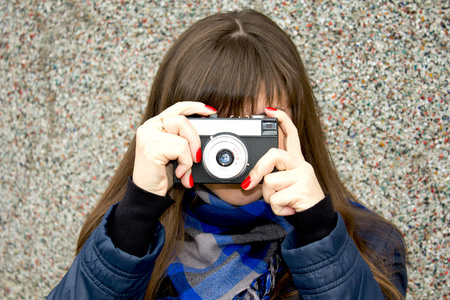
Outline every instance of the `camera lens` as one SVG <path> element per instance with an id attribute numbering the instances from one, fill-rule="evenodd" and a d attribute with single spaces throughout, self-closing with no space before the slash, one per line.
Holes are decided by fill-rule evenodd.
<path id="1" fill-rule="evenodd" d="M 202 160 L 202 164 L 207 174 L 217 180 L 232 180 L 240 176 L 247 169 L 248 163 L 248 154 L 246 146 L 238 136 L 230 133 L 221 133 L 214 136 L 210 137 L 204 148 Z"/>
<path id="2" fill-rule="evenodd" d="M 230 166 L 233 162 L 234 161 L 234 157 L 231 151 L 230 151 L 226 149 L 219 151 L 217 154 L 216 159 L 219 165 L 223 166 L 224 167 Z"/>

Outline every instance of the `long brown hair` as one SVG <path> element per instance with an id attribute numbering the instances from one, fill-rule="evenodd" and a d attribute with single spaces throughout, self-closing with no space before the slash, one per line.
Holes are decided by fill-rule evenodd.
<path id="1" fill-rule="evenodd" d="M 293 113 L 293 122 L 297 127 L 305 159 L 313 166 L 324 193 L 330 194 L 335 208 L 343 217 L 350 237 L 354 240 L 362 256 L 369 265 L 375 278 L 385 294 L 394 299 L 402 299 L 401 294 L 389 280 L 390 270 L 386 270 L 383 264 L 384 257 L 377 255 L 364 238 L 357 233 L 368 228 L 385 240 L 393 226 L 379 216 L 354 207 L 348 200 L 356 201 L 350 192 L 344 187 L 330 158 L 320 120 L 320 111 L 303 64 L 296 47 L 285 32 L 266 16 L 251 9 L 239 12 L 219 13 L 198 21 L 183 33 L 165 55 L 154 80 L 146 109 L 142 119 L 142 123 L 179 101 L 200 101 L 217 109 L 223 115 L 240 115 L 244 109 L 253 109 L 261 91 L 265 91 L 268 105 L 277 104 L 277 95 L 285 95 Z M 166 232 L 166 242 L 162 252 L 158 257 L 146 295 L 146 300 L 155 298 L 166 270 L 184 237 L 181 202 L 184 190 L 181 185 L 174 185 L 169 193 L 177 202 L 160 218 Z M 132 175 L 135 155 L 135 137 L 108 187 L 93 210 L 86 219 L 79 236 L 77 248 L 78 253 L 91 233 L 95 229 L 110 206 L 120 201 L 125 192 L 128 176 Z M 276 297 L 283 297 L 283 291 L 276 292 Z M 284 279 L 292 280 L 288 272 Z M 283 279 L 277 289 L 282 285 Z"/>

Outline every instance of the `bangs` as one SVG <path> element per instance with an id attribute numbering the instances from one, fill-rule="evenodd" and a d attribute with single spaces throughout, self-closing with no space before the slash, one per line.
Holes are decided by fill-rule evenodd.
<path id="1" fill-rule="evenodd" d="M 266 96 L 264 105 L 273 106 L 280 105 L 286 101 L 282 97 L 287 96 L 286 76 L 280 73 L 280 68 L 272 56 L 252 36 L 244 34 L 223 36 L 214 41 L 203 42 L 201 48 L 191 50 L 184 58 L 185 64 L 180 72 L 175 90 L 175 99 L 183 101 L 200 101 L 217 109 L 219 117 L 228 117 L 232 115 L 236 117 L 244 117 L 252 114 L 258 105 L 261 96 Z"/>

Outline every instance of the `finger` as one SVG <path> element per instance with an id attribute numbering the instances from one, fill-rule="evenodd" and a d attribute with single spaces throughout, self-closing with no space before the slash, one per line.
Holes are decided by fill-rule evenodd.
<path id="1" fill-rule="evenodd" d="M 283 215 L 283 216 L 295 214 L 296 210 L 294 205 L 299 205 L 295 189 L 292 186 L 274 193 L 266 200 L 270 205 L 273 212 L 277 215 Z"/>
<path id="2" fill-rule="evenodd" d="M 270 204 L 275 214 L 280 215 L 287 215 L 294 214 L 295 210 L 291 207 L 283 209 L 283 205 L 276 202 L 272 203 L 271 199 L 273 195 L 277 194 L 281 191 L 287 188 L 296 183 L 297 174 L 295 174 L 295 170 L 288 170 L 290 171 L 272 173 L 265 176 L 264 178 L 264 182 L 262 186 L 262 192 L 264 200 Z"/>
<path id="3" fill-rule="evenodd" d="M 163 120 L 170 117 L 175 117 L 181 115 L 187 116 L 189 115 L 198 114 L 204 116 L 206 116 L 217 113 L 217 110 L 214 108 L 201 102 L 186 101 L 182 101 L 175 104 L 171 106 L 162 112 L 158 115 L 145 121 L 141 126 L 149 124 L 157 124 L 157 121 L 162 119 Z M 161 131 L 162 127 L 160 125 L 160 131 Z M 159 125 L 163 124 L 158 123 Z"/>
<path id="4" fill-rule="evenodd" d="M 179 136 L 186 139 L 189 143 L 190 147 L 189 152 L 192 156 L 192 159 L 196 162 L 200 162 L 202 154 L 201 153 L 201 142 L 198 134 L 196 130 L 192 124 L 188 121 L 186 117 L 181 115 L 178 115 L 173 117 L 162 118 L 155 117 L 147 121 L 142 125 L 138 129 L 139 133 L 139 137 L 148 137 L 160 134 L 162 132 L 165 134 L 170 134 Z M 164 138 L 164 136 L 160 136 L 159 139 Z"/>
<path id="5" fill-rule="evenodd" d="M 311 198 L 306 196 L 302 194 L 300 190 L 304 190 L 304 186 L 297 182 L 290 186 L 274 193 L 269 197 L 267 202 L 274 208 L 274 214 L 280 214 L 284 207 L 288 207 L 292 208 L 295 212 L 299 212 L 304 211 L 310 208 L 319 202 L 322 198 Z"/>
<path id="6" fill-rule="evenodd" d="M 192 170 L 190 169 L 185 173 L 183 174 L 181 178 L 181 182 L 184 187 L 188 188 L 188 189 L 193 187 L 194 183 L 192 174 Z"/>
<path id="7" fill-rule="evenodd" d="M 272 148 L 257 162 L 254 168 L 250 171 L 249 175 L 242 185 L 243 189 L 247 190 L 251 189 L 257 185 L 264 177 L 272 172 L 274 168 L 280 171 L 290 170 L 296 168 L 299 164 L 298 159 L 291 154 L 286 151 L 280 149 Z"/>
<path id="8" fill-rule="evenodd" d="M 270 108 L 266 108 L 266 115 L 270 117 L 277 118 L 279 126 L 284 136 L 284 144 L 287 151 L 295 156 L 301 158 L 303 161 L 304 159 L 301 149 L 301 145 L 300 142 L 297 128 L 287 114 L 283 111 L 278 109 Z"/>
<path id="9" fill-rule="evenodd" d="M 160 157 L 160 165 L 167 165 L 171 161 L 175 160 L 179 163 L 175 171 L 175 175 L 177 178 L 181 178 L 191 169 L 193 164 L 192 155 L 191 155 L 188 141 L 186 139 L 176 135 L 164 133 L 162 133 L 159 143 L 160 143 L 159 147 L 153 147 L 160 153 L 156 153 L 155 157 Z"/>
<path id="10" fill-rule="evenodd" d="M 193 180 L 191 169 L 190 169 L 180 177 L 182 185 L 186 187 L 187 188 L 192 188 L 194 183 Z M 166 173 L 169 182 L 169 186 L 172 186 L 173 184 L 173 164 L 171 163 L 170 162 L 167 166 L 166 170 L 167 174 Z"/>
<path id="11" fill-rule="evenodd" d="M 287 216 L 295 214 L 297 212 L 292 207 L 286 206 L 280 206 L 276 204 L 270 203 L 271 208 L 274 214 L 280 216 Z"/>
<path id="12" fill-rule="evenodd" d="M 264 177 L 263 187 L 262 188 L 263 196 L 270 197 L 272 194 L 284 189 L 296 183 L 298 179 L 297 170 L 289 170 L 282 172 L 276 172 L 268 174 Z"/>
<path id="13" fill-rule="evenodd" d="M 198 114 L 204 116 L 206 116 L 217 113 L 216 109 L 201 102 L 187 101 L 182 101 L 175 104 L 171 106 L 158 115 L 161 117 L 166 118 L 181 115 L 187 116 L 189 115 Z"/>
<path id="14" fill-rule="evenodd" d="M 166 133 L 180 136 L 188 141 L 191 155 L 193 161 L 197 163 L 201 161 L 202 154 L 201 151 L 201 143 L 200 138 L 194 126 L 189 122 L 185 116 L 179 116 L 174 117 L 161 120 L 162 124 L 161 125 L 165 128 Z"/>

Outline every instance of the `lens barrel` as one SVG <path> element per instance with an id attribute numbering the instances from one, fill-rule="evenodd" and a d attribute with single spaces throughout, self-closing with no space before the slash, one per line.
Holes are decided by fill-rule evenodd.
<path id="1" fill-rule="evenodd" d="M 224 167 L 230 166 L 234 161 L 234 157 L 233 153 L 229 150 L 227 149 L 223 149 L 217 153 L 216 159 L 218 164 Z"/>

